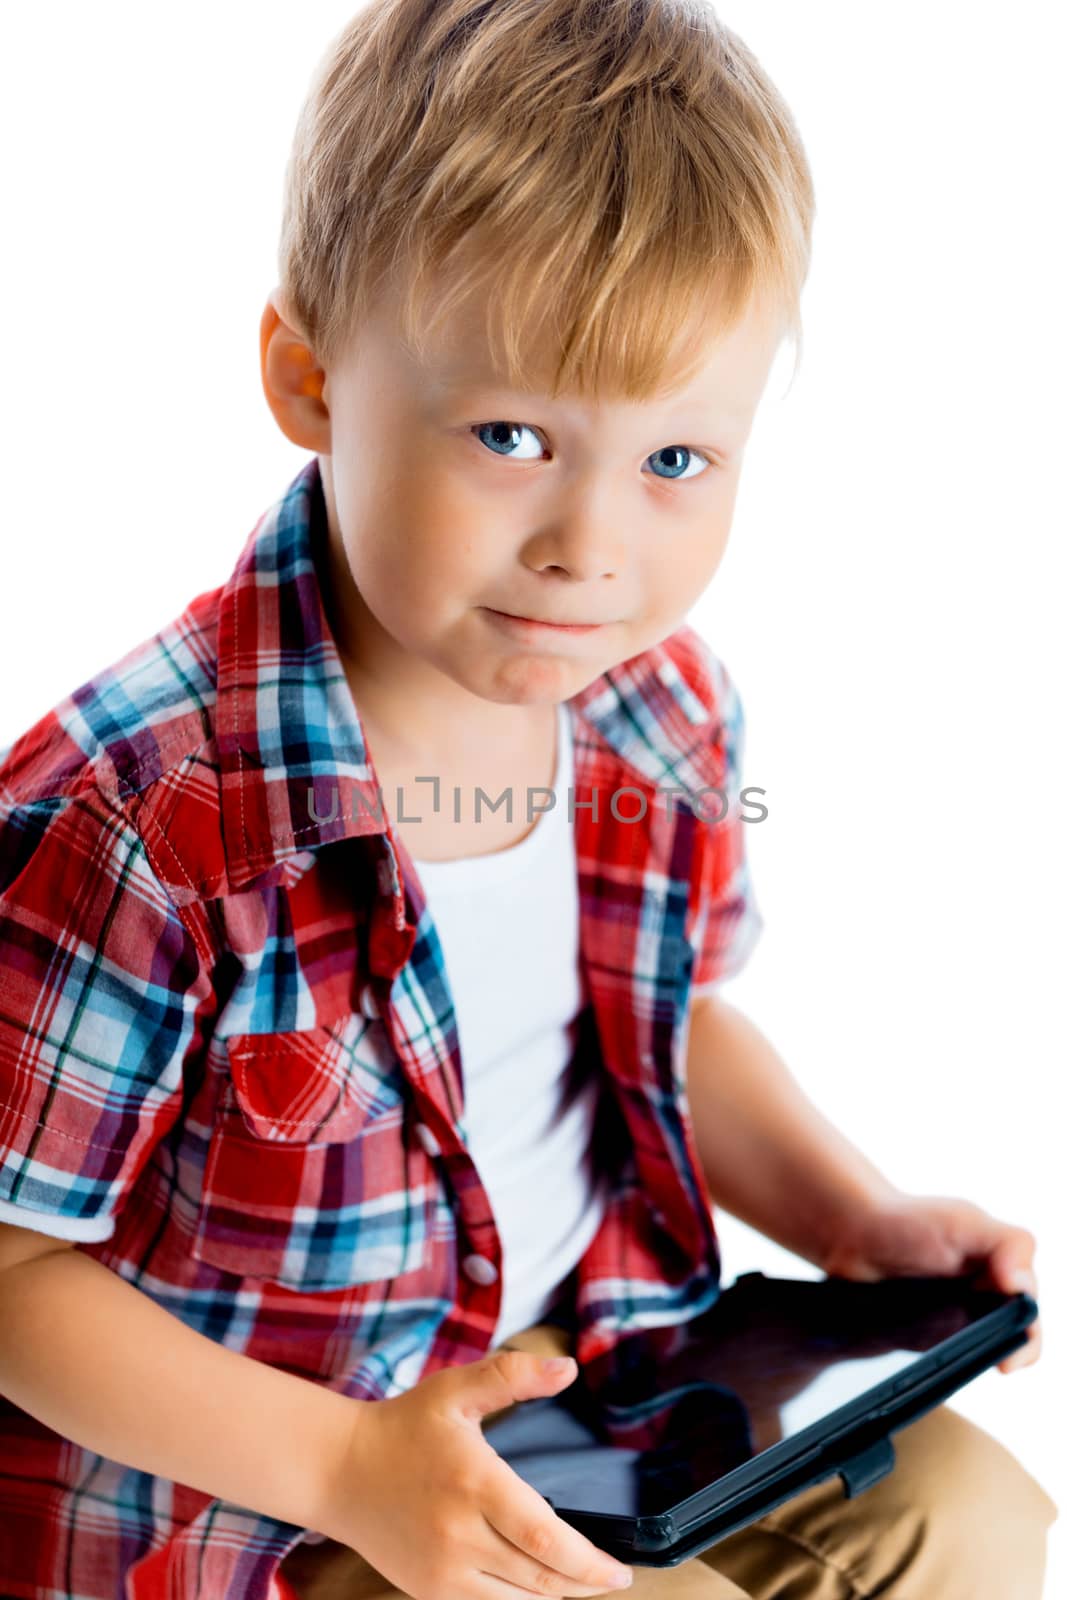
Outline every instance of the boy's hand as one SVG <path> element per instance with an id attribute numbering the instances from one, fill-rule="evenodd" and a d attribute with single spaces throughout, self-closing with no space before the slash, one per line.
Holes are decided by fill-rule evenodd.
<path id="1" fill-rule="evenodd" d="M 844 1235 L 837 1240 L 822 1267 L 829 1274 L 866 1282 L 901 1275 L 977 1275 L 978 1286 L 1010 1293 L 1025 1291 L 1036 1298 L 1037 1286 L 1033 1266 L 1036 1239 L 1027 1229 L 999 1221 L 974 1204 L 961 1199 L 901 1194 L 857 1214 Z M 1027 1342 L 996 1365 L 1004 1373 L 1037 1361 L 1041 1347 L 1040 1317 L 1027 1328 Z"/>
<path id="2" fill-rule="evenodd" d="M 469 1364 L 437 1371 L 397 1398 L 360 1404 L 320 1529 L 359 1553 L 398 1589 L 415 1600 L 516 1600 L 520 1596 L 591 1596 L 615 1587 L 614 1575 L 630 1576 L 630 1571 L 557 1516 L 545 1499 L 501 1458 L 482 1434 L 482 1419 L 519 1401 L 558 1394 L 578 1375 L 573 1359 L 560 1371 L 546 1371 L 541 1358 L 520 1350 L 503 1350 Z"/>

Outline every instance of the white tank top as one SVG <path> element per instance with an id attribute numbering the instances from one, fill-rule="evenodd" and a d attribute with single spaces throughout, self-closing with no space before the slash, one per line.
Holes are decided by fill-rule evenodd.
<path id="1" fill-rule="evenodd" d="M 465 1093 L 465 1118 L 471 1156 L 487 1191 L 501 1241 L 503 1268 L 501 1309 L 494 1343 L 542 1319 L 596 1232 L 603 1213 L 607 1175 L 596 1176 L 591 1134 L 600 1086 L 596 1077 L 580 1082 L 582 1063 L 576 1055 L 579 1018 L 588 1000 L 579 965 L 577 871 L 569 803 L 574 771 L 571 715 L 564 701 L 557 706 L 557 767 L 552 786 L 556 801 L 518 844 L 490 854 L 433 863 L 413 857 L 441 943 L 455 1009 Z M 515 789 L 511 803 L 526 816 L 527 792 Z M 547 805 L 549 797 L 535 790 L 532 802 Z"/>

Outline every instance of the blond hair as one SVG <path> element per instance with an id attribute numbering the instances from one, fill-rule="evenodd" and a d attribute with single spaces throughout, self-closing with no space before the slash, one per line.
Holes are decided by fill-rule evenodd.
<path id="1" fill-rule="evenodd" d="M 530 387 L 530 349 L 558 354 L 552 388 L 644 399 L 659 388 L 695 309 L 701 328 L 726 330 L 757 300 L 781 308 L 783 330 L 801 344 L 800 293 L 808 271 L 814 199 L 810 170 L 790 112 L 754 55 L 703 0 L 370 0 L 337 35 L 317 68 L 299 117 L 285 180 L 278 283 L 288 308 L 319 362 L 328 369 L 349 343 L 382 286 L 399 295 L 400 335 L 417 354 L 461 299 L 483 293 L 491 352 L 513 388 Z M 531 336 L 545 316 L 553 339 Z"/>

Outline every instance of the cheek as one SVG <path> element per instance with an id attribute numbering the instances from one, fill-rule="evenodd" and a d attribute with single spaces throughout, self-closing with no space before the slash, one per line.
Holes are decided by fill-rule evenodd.
<path id="1" fill-rule="evenodd" d="M 440 588 L 442 595 L 470 596 L 476 603 L 494 591 L 499 575 L 512 570 L 521 541 L 516 518 L 523 514 L 501 497 L 477 493 L 470 483 L 463 482 L 453 471 L 429 472 L 417 488 L 407 494 L 405 504 L 405 539 L 427 582 Z"/>
<path id="2" fill-rule="evenodd" d="M 675 593 L 682 589 L 699 592 L 711 580 L 721 563 L 729 537 L 736 490 L 736 481 L 716 486 L 719 491 L 710 504 L 705 507 L 680 542 L 676 559 L 663 563 L 665 580 Z"/>
<path id="3" fill-rule="evenodd" d="M 685 607 L 699 595 L 710 581 L 722 560 L 726 540 L 721 528 L 703 518 L 699 526 L 687 532 L 684 537 L 671 539 L 669 553 L 665 547 L 657 554 L 645 560 L 642 585 L 649 612 L 663 616 L 673 615 L 681 605 Z"/>
<path id="4" fill-rule="evenodd" d="M 362 530 L 351 539 L 353 575 L 369 599 L 394 617 L 401 612 L 423 615 L 449 609 L 453 597 L 481 591 L 492 577 L 495 550 L 500 544 L 492 539 L 492 527 L 440 481 L 388 483 L 379 476 L 377 495 L 362 495 L 357 518 L 348 525 Z"/>

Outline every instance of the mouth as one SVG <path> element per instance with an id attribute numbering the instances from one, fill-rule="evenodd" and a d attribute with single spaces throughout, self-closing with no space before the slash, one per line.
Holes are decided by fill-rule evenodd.
<path id="1" fill-rule="evenodd" d="M 521 632 L 567 635 L 588 634 L 610 625 L 606 623 L 563 623 L 549 622 L 516 615 L 490 608 L 484 608 L 489 616 L 499 620 L 503 625 Z"/>

